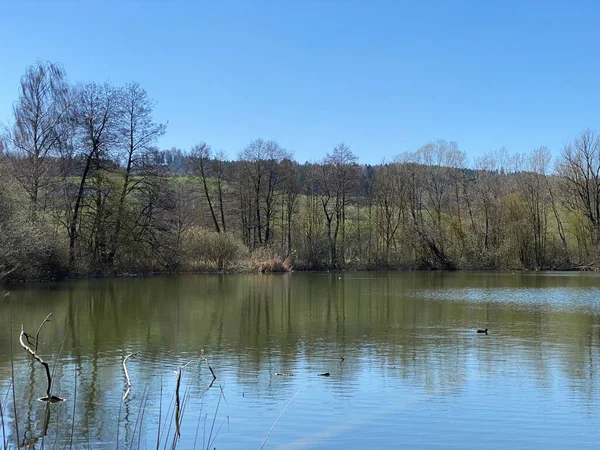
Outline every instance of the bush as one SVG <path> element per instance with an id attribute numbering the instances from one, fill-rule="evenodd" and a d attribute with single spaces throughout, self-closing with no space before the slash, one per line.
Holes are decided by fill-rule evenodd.
<path id="1" fill-rule="evenodd" d="M 242 259 L 246 256 L 247 251 L 243 243 L 231 233 L 219 233 L 198 227 L 192 227 L 186 231 L 183 240 L 184 244 L 183 247 L 185 254 L 185 266 L 192 270 L 203 269 L 215 269 L 220 271 L 230 269 L 241 264 Z"/>
<path id="2" fill-rule="evenodd" d="M 0 283 L 8 283 L 61 278 L 67 276 L 67 264 L 68 256 L 65 250 L 65 243 L 44 220 L 42 215 L 34 225 L 28 216 L 28 210 L 22 207 L 24 200 L 18 196 L 18 188 L 4 172 L 0 162 Z"/>
<path id="3" fill-rule="evenodd" d="M 0 223 L 0 282 L 6 283 L 63 278 L 67 275 L 67 253 L 61 249 L 65 247 L 55 235 L 42 225 L 34 225 L 26 223 Z"/>

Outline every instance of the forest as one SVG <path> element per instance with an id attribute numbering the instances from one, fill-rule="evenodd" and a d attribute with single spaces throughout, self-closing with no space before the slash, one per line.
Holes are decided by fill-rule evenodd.
<path id="1" fill-rule="evenodd" d="M 137 82 L 119 86 L 94 82 L 70 84 L 61 65 L 40 60 L 25 70 L 17 90 L 11 120 L 0 127 L 0 282 L 6 283 L 74 277 L 147 274 L 156 272 L 255 271 L 356 269 L 452 270 L 594 270 L 599 267 L 600 223 L 600 140 L 592 130 L 584 130 L 559 152 L 556 158 L 543 146 L 525 153 L 509 154 L 504 148 L 469 161 L 455 142 L 436 140 L 377 165 L 361 164 L 351 147 L 341 142 L 318 162 L 300 163 L 279 142 L 258 138 L 248 143 L 232 161 L 198 137 L 198 144 L 190 149 L 159 149 L 157 143 L 168 127 L 153 120 L 154 101 Z"/>

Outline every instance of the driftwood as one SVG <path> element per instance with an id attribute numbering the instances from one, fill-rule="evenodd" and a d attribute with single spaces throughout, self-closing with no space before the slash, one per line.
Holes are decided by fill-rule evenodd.
<path id="1" fill-rule="evenodd" d="M 21 346 L 36 360 L 44 367 L 47 379 L 47 385 L 46 396 L 39 399 L 40 401 L 55 402 L 59 402 L 64 401 L 64 399 L 53 395 L 51 395 L 52 380 L 48 363 L 43 360 L 37 353 L 37 343 L 39 339 L 39 334 L 44 324 L 50 320 L 51 312 L 44 320 L 38 329 L 35 337 L 33 337 L 24 331 L 22 324 L 21 331 L 19 339 Z M 30 339 L 36 340 L 35 349 L 32 349 Z"/>

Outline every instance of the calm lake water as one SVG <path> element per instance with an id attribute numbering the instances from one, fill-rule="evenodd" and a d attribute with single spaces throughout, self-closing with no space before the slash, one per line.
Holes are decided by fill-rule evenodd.
<path id="1" fill-rule="evenodd" d="M 31 286 L 14 290 L 8 299 L 0 299 L 0 397 L 9 447 L 16 442 L 11 382 L 11 353 L 13 365 L 19 441 L 36 441 L 36 448 L 124 448 L 158 448 L 193 448 L 242 449 L 259 448 L 267 436 L 266 449 L 420 448 L 469 449 L 561 448 L 598 449 L 600 440 L 600 275 L 585 273 L 359 273 L 305 273 L 274 275 L 189 276 L 81 281 Z M 38 351 L 54 372 L 54 393 L 67 401 L 49 405 L 36 400 L 46 394 L 44 369 L 23 350 L 18 341 L 21 324 L 32 335 L 49 312 L 53 318 L 42 329 Z M 180 385 L 179 438 L 175 427 L 175 372 L 184 364 Z M 126 364 L 133 385 L 126 399 L 122 357 L 136 351 Z M 206 364 L 197 364 L 202 349 L 218 378 L 214 383 Z M 475 333 L 477 328 L 489 328 L 489 335 Z"/>

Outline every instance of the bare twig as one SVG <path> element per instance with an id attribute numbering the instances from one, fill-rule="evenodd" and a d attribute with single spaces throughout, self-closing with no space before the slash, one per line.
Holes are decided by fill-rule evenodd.
<path id="1" fill-rule="evenodd" d="M 217 415 L 219 409 L 220 403 L 222 397 L 222 393 L 221 393 L 218 400 L 213 419 L 208 440 L 207 450 L 210 448 L 211 444 L 215 440 L 211 441 L 211 440 Z"/>
<path id="2" fill-rule="evenodd" d="M 55 376 L 56 371 L 57 367 L 56 361 L 59 361 L 61 357 L 62 351 L 67 338 L 68 334 L 65 334 L 63 338 L 63 340 L 58 350 L 57 356 L 55 360 L 55 363 L 53 367 L 52 374 L 52 378 L 56 377 Z"/>
<path id="3" fill-rule="evenodd" d="M 224 392 L 223 387 L 222 385 L 219 385 L 221 393 L 221 396 L 222 394 L 224 400 L 227 405 L 228 406 L 229 406 L 227 400 L 226 400 Z"/>
<path id="4" fill-rule="evenodd" d="M 52 313 L 49 313 L 44 320 L 40 325 L 36 333 L 35 340 L 35 352 L 37 352 L 38 345 L 39 341 L 39 335 L 41 330 L 45 323 L 50 321 L 50 316 L 51 318 Z"/>
<path id="5" fill-rule="evenodd" d="M 195 449 L 196 447 L 198 436 L 200 424 L 202 423 L 202 417 L 204 402 L 204 398 L 202 395 L 201 399 L 201 403 L 198 420 L 196 427 L 196 431 L 195 435 L 193 448 Z"/>
<path id="6" fill-rule="evenodd" d="M 141 403 L 138 410 L 138 414 L 135 423 L 132 436 L 131 441 L 129 446 L 130 450 L 133 449 L 134 441 L 135 443 L 136 431 L 138 434 L 138 448 L 140 448 L 139 440 L 141 437 L 142 427 L 144 415 L 144 412 L 146 408 L 149 393 L 149 389 L 150 377 L 149 377 L 146 383 L 142 396 Z"/>
<path id="7" fill-rule="evenodd" d="M 123 368 L 126 381 L 127 388 L 123 398 L 124 401 L 127 397 L 130 391 L 132 386 L 130 378 L 127 370 L 126 363 L 129 358 L 139 353 L 140 352 L 134 352 L 136 353 L 131 353 L 127 355 L 124 359 L 122 363 Z"/>
<path id="8" fill-rule="evenodd" d="M 215 374 L 206 357 L 204 357 L 204 349 L 202 349 L 201 352 L 200 358 L 205 362 L 211 373 L 213 378 L 213 381 L 217 379 L 217 377 Z"/>
<path id="9" fill-rule="evenodd" d="M 74 392 L 73 407 L 73 411 L 71 429 L 71 433 L 69 445 L 69 448 L 72 449 L 75 421 L 76 399 L 78 398 L 76 397 L 77 391 L 77 368 L 75 365 L 75 369 L 74 371 L 75 375 L 74 384 Z M 39 329 L 38 332 L 39 334 Z"/>
<path id="10" fill-rule="evenodd" d="M 159 403 L 159 411 L 158 422 L 157 443 L 156 450 L 159 450 L 161 438 L 161 430 L 162 410 L 162 391 L 163 385 L 162 380 L 162 376 L 161 376 Z"/>
<path id="11" fill-rule="evenodd" d="M 8 445 L 7 441 L 6 440 L 6 435 L 4 419 L 2 404 L 1 399 L 0 402 L 0 419 L 2 430 L 2 437 L 3 449 L 7 449 Z"/>
<path id="12" fill-rule="evenodd" d="M 179 368 L 179 370 L 175 373 L 177 378 L 176 383 L 176 389 L 175 394 L 176 392 L 175 409 L 175 418 L 176 434 L 176 438 L 179 439 L 181 434 L 180 431 L 180 425 L 179 421 L 180 417 L 180 404 L 179 391 L 180 387 L 182 370 L 184 368 Z"/>
<path id="13" fill-rule="evenodd" d="M 15 427 L 16 448 L 19 448 L 19 434 L 18 421 L 16 400 L 15 389 L 14 361 L 12 349 L 13 349 L 12 319 L 12 309 L 13 308 L 9 307 L 9 324 L 10 346 L 11 375 L 12 396 L 13 404 L 14 423 Z"/>
<path id="14" fill-rule="evenodd" d="M 44 366 L 47 378 L 47 396 L 40 398 L 40 400 L 53 402 L 64 401 L 62 398 L 51 395 L 52 380 L 48 363 L 43 360 L 35 351 L 24 342 L 24 339 L 26 334 L 23 329 L 23 326 L 21 326 L 21 331 L 19 340 L 22 347 L 33 356 L 34 359 Z"/>
<path id="15" fill-rule="evenodd" d="M 221 423 L 221 424 L 217 430 L 214 437 L 213 436 L 212 442 L 209 442 L 208 446 L 208 450 L 213 445 L 217 438 L 220 432 L 220 431 L 227 420 L 228 426 L 229 429 L 229 416 L 226 416 Z"/>
<path id="16" fill-rule="evenodd" d="M 181 435 L 180 425 L 182 416 L 184 412 L 186 404 L 186 399 L 189 398 L 189 386 L 184 395 L 184 399 L 183 406 L 181 405 L 179 392 L 181 383 L 181 378 L 183 370 L 194 361 L 189 361 L 178 369 L 178 370 L 174 372 L 176 376 L 175 404 L 175 419 L 174 417 L 176 431 L 173 439 L 172 448 L 175 448 L 177 440 L 179 440 Z"/>
<path id="17" fill-rule="evenodd" d="M 119 446 L 120 426 L 121 412 L 122 410 L 123 402 L 119 402 L 119 408 L 118 413 L 116 431 L 116 450 L 119 450 Z"/>
<path id="18" fill-rule="evenodd" d="M 301 391 L 297 391 L 296 393 L 290 400 L 286 405 L 279 415 L 269 431 L 262 444 L 260 448 L 260 450 L 262 450 L 276 425 L 286 410 L 298 394 Z"/>

